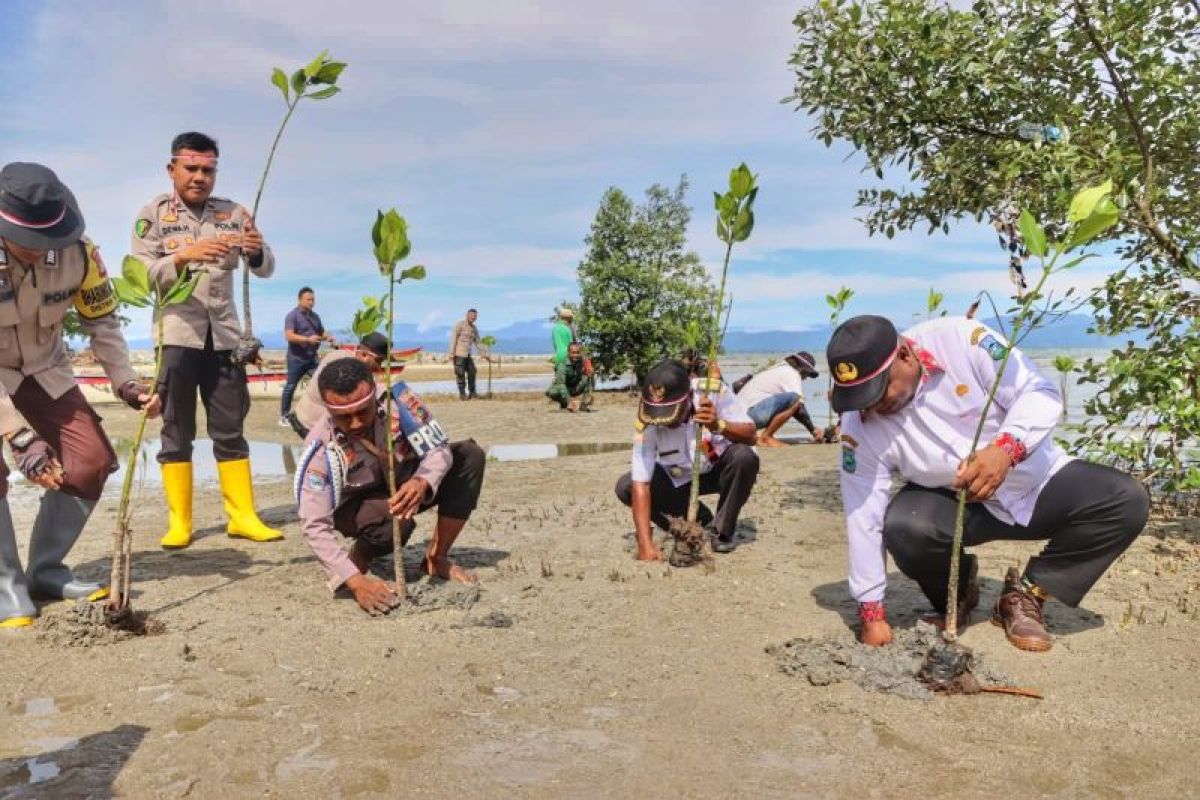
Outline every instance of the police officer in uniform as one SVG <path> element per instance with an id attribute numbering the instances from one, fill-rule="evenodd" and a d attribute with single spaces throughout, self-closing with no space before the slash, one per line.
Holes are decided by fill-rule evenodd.
<path id="1" fill-rule="evenodd" d="M 966 488 L 968 501 L 963 541 L 967 547 L 999 540 L 1047 540 L 1041 552 L 1029 560 L 1023 572 L 1010 567 L 991 618 L 1013 644 L 1022 650 L 1047 651 L 1053 643 L 1044 623 L 1043 604 L 1049 596 L 1076 607 L 1092 586 L 1140 533 L 1148 519 L 1148 492 L 1130 476 L 1108 467 L 1071 458 L 1051 439 L 1062 410 L 1058 390 L 1023 352 L 1014 348 L 985 421 L 977 455 L 966 461 L 973 437 L 1008 344 L 999 334 L 968 318 L 942 318 L 919 324 L 900 336 L 887 318 L 861 315 L 845 322 L 834 333 L 826 353 L 833 378 L 832 409 L 843 415 L 841 481 L 849 540 L 849 589 L 859 604 L 862 642 L 878 646 L 892 640 L 883 604 L 886 585 L 886 553 L 890 553 L 898 569 L 917 582 L 939 616 L 946 613 L 949 567 L 959 488 Z M 976 557 L 962 555 L 957 618 L 964 623 L 979 600 Z M 904 483 L 893 497 L 889 492 L 894 475 Z"/>
<path id="2" fill-rule="evenodd" d="M 386 418 L 386 390 L 377 390 L 369 366 L 358 358 L 345 358 L 324 364 L 315 378 L 327 411 L 308 435 L 308 445 L 296 474 L 296 494 L 304 535 L 326 574 L 330 589 L 347 588 L 363 610 L 372 614 L 387 613 L 399 600 L 392 586 L 367 574 L 371 561 L 393 551 L 392 517 L 401 518 L 405 542 L 413 531 L 415 515 L 433 506 L 439 508 L 435 532 L 423 561 L 423 572 L 444 579 L 474 584 L 476 577 L 450 560 L 449 552 L 478 502 L 485 468 L 484 451 L 472 441 L 452 442 L 421 400 L 402 382 L 394 383 L 391 425 Z M 388 432 L 393 436 L 397 492 L 389 497 L 386 469 Z M 348 553 L 338 544 L 336 532 L 355 541 Z"/>
<path id="3" fill-rule="evenodd" d="M 205 409 L 209 436 L 213 443 L 230 536 L 265 541 L 282 539 L 282 533 L 263 524 L 255 510 L 247 442 L 242 429 L 251 404 L 244 369 L 231 358 L 241 334 L 233 292 L 239 262 L 244 259 L 253 274 L 265 279 L 274 272 L 274 258 L 245 207 L 213 195 L 219 153 L 216 141 L 201 133 L 191 132 L 174 137 L 167 169 L 174 191 L 159 195 L 142 209 L 133 227 L 132 250 L 160 286 L 170 286 L 182 272 L 199 273 L 199 280 L 189 300 L 164 309 L 164 371 L 160 392 L 164 398 L 162 445 L 158 456 L 169 510 L 169 527 L 160 544 L 170 550 L 189 546 L 192 532 L 192 448 L 196 433 L 195 413 L 197 392 Z"/>
<path id="4" fill-rule="evenodd" d="M 652 537 L 651 522 L 667 530 L 670 516 L 682 516 L 686 513 L 690 490 L 696 436 L 701 435 L 704 455 L 699 478 L 701 495 L 719 493 L 716 516 L 702 503 L 697 518 L 712 534 L 713 551 L 725 553 L 735 550 L 734 533 L 739 513 L 751 494 L 758 473 L 759 459 L 752 446 L 756 436 L 755 426 L 736 396 L 723 382 L 718 392 L 702 399 L 698 380 L 691 380 L 687 368 L 679 361 L 665 360 L 651 368 L 644 380 L 636 425 L 638 431 L 631 459 L 631 470 L 617 481 L 615 495 L 633 511 L 638 560 L 661 560 L 662 554 Z"/>
<path id="5" fill-rule="evenodd" d="M 77 580 L 64 563 L 118 462 L 99 420 L 76 385 L 61 334 L 64 315 L 73 308 L 117 396 L 136 410 L 148 405 L 150 415 L 158 414 L 159 402 L 139 380 L 130 365 L 126 343 L 116 316 L 117 299 L 97 249 L 83 234 L 84 222 L 73 195 L 46 166 L 27 163 L 10 163 L 0 170 L 0 434 L 9 444 L 17 469 L 30 481 L 45 489 L 30 539 L 27 571 L 20 565 L 8 500 L 8 465 L 0 458 L 0 629 L 29 625 L 37 612 L 31 598 L 99 600 L 107 596 L 107 587 Z"/>

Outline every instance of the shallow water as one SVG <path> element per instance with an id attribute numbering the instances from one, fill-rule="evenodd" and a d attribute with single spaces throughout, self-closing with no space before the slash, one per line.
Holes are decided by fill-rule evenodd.
<path id="1" fill-rule="evenodd" d="M 487 458 L 499 461 L 519 461 L 553 459 L 560 457 L 580 456 L 632 450 L 632 442 L 609 442 L 603 443 L 524 444 L 495 445 L 487 449 Z"/>

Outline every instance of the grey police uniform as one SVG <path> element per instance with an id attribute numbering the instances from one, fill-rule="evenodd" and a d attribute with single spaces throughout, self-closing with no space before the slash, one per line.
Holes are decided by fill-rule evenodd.
<path id="1" fill-rule="evenodd" d="M 195 418 L 197 390 L 205 409 L 216 460 L 229 461 L 247 458 L 249 452 L 242 428 L 250 403 L 244 368 L 232 361 L 231 354 L 241 335 L 234 295 L 238 264 L 244 257 L 239 247 L 249 214 L 244 207 L 227 199 L 210 196 L 198 216 L 173 193 L 159 195 L 140 211 L 133 230 L 132 253 L 147 265 L 152 279 L 163 287 L 173 284 L 180 272 L 174 261 L 174 254 L 202 239 L 218 239 L 233 248 L 223 261 L 214 263 L 188 263 L 185 268 L 201 276 L 190 299 L 163 311 L 164 374 L 159 388 L 164 397 L 162 447 L 158 456 L 159 463 L 190 462 L 196 433 Z M 248 263 L 252 274 L 262 278 L 271 277 L 275 263 L 271 249 L 264 244 L 260 257 Z"/>

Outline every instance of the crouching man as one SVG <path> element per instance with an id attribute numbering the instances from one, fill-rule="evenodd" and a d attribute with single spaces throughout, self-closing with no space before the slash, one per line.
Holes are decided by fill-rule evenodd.
<path id="1" fill-rule="evenodd" d="M 9 468 L 0 457 L 0 629 L 30 626 L 37 612 L 32 599 L 103 599 L 108 589 L 99 584 L 77 580 L 64 562 L 94 509 L 109 475 L 118 469 L 117 458 L 95 412 L 76 385 L 63 340 L 63 317 L 73 309 L 119 399 L 156 417 L 161 406 L 130 366 L 127 346 L 116 315 L 117 298 L 96 247 L 83 235 L 85 223 L 73 195 L 50 169 L 34 163 L 10 163 L 0 170 L 0 434 L 9 444 L 15 466 L 28 480 L 45 490 L 30 538 L 27 570 L 21 567 L 7 496 Z"/>
<path id="2" fill-rule="evenodd" d="M 386 393 L 378 391 L 367 364 L 355 357 L 326 363 L 316 380 L 327 412 L 309 434 L 307 447 L 296 474 L 296 495 L 305 538 L 327 574 L 330 589 L 347 588 L 363 610 L 371 614 L 386 613 L 400 601 L 392 585 L 367 574 L 372 560 L 392 552 L 392 516 L 402 520 L 405 542 L 414 530 L 414 515 L 434 506 L 438 508 L 437 524 L 421 568 L 426 574 L 463 583 L 475 583 L 476 576 L 449 560 L 449 551 L 476 506 L 482 484 L 486 458 L 481 448 L 472 441 L 451 442 L 422 402 L 401 382 L 393 386 L 392 420 L 386 420 Z M 388 430 L 393 436 L 397 491 L 389 497 L 386 466 Z M 340 547 L 334 531 L 354 540 L 349 552 Z"/>
<path id="3" fill-rule="evenodd" d="M 714 552 L 727 553 L 735 549 L 734 534 L 738 517 L 755 484 L 760 462 L 751 445 L 755 440 L 755 425 L 730 389 L 721 383 L 719 393 L 705 399 L 681 362 L 666 359 L 650 369 L 644 382 L 637 420 L 638 435 L 632 453 L 631 470 L 619 479 L 614 490 L 622 503 L 631 507 L 639 560 L 662 560 L 662 554 L 652 537 L 651 522 L 667 530 L 670 516 L 685 516 L 691 487 L 695 437 L 701 436 L 703 453 L 699 491 L 701 495 L 720 493 L 716 516 L 701 503 L 697 520 L 711 532 Z"/>
<path id="4" fill-rule="evenodd" d="M 1007 345 L 996 332 L 965 318 L 943 318 L 920 324 L 900 336 L 887 318 L 861 315 L 845 322 L 834 333 L 826 352 L 834 381 L 831 406 L 843 417 L 841 483 L 849 540 L 849 589 L 859 604 L 863 643 L 880 646 L 892 640 L 883 605 L 887 577 L 886 554 L 890 552 L 898 569 L 917 583 L 939 616 L 946 613 L 949 567 L 959 488 L 968 491 L 963 545 L 969 547 L 1000 540 L 1046 540 L 1041 552 L 1029 560 L 1023 572 L 1010 567 L 991 617 L 1015 647 L 1031 651 L 1047 651 L 1053 643 L 1044 623 L 1043 605 L 1048 596 L 1074 607 L 1138 535 L 1147 521 L 1149 501 L 1145 489 L 1128 475 L 1108 467 L 1070 458 L 1050 436 L 1062 412 L 1058 391 L 1022 351 L 1014 349 L 983 425 L 979 448 L 971 461 L 965 459 Z M 979 600 L 976 557 L 965 553 L 961 566 L 957 614 L 963 624 Z M 904 483 L 893 497 L 889 492 L 894 474 Z"/>

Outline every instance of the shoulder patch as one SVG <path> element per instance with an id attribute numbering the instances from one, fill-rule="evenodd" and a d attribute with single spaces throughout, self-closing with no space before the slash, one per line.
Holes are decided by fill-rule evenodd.
<path id="1" fill-rule="evenodd" d="M 986 328 L 982 326 L 979 326 L 974 329 L 970 335 L 970 342 L 973 346 L 979 344 L 980 339 L 986 332 Z"/>
<path id="2" fill-rule="evenodd" d="M 144 238 L 149 233 L 152 227 L 152 220 L 145 218 L 140 218 L 135 222 L 134 229 L 134 233 L 137 238 Z"/>
<path id="3" fill-rule="evenodd" d="M 858 442 L 851 436 L 847 434 L 841 435 L 841 440 L 844 444 L 846 446 L 853 448 L 857 448 Z"/>
<path id="4" fill-rule="evenodd" d="M 846 472 L 851 474 L 855 472 L 857 467 L 856 451 L 847 445 L 843 445 L 842 452 L 842 469 Z"/>
<path id="5" fill-rule="evenodd" d="M 644 432 L 647 426 L 639 419 L 635 419 L 634 424 L 634 428 L 637 433 L 640 434 Z"/>
<path id="6" fill-rule="evenodd" d="M 987 333 L 979 340 L 978 345 L 986 351 L 992 359 L 998 361 L 1004 358 L 1008 350 L 993 334 Z"/>
<path id="7" fill-rule="evenodd" d="M 84 249 L 86 257 L 85 274 L 75 297 L 74 306 L 81 317 L 91 320 L 99 319 L 113 313 L 117 308 L 118 300 L 98 249 L 92 242 L 84 240 Z"/>

